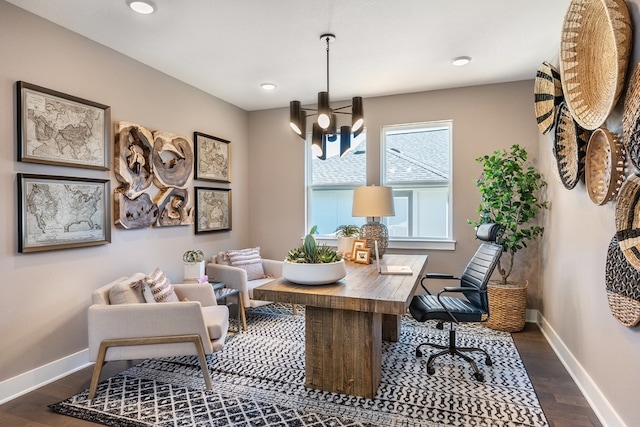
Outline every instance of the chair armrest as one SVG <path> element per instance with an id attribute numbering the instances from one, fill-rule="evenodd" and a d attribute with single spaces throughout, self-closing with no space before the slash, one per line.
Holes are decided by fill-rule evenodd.
<path id="1" fill-rule="evenodd" d="M 439 293 L 439 294 L 448 292 L 452 293 L 467 292 L 471 292 L 482 293 L 483 291 L 479 289 L 471 287 L 444 287 Z"/>
<path id="2" fill-rule="evenodd" d="M 460 279 L 450 274 L 444 273 L 429 273 L 425 275 L 425 278 L 430 279 L 455 279 L 459 280 Z"/>
<path id="3" fill-rule="evenodd" d="M 200 302 L 196 301 L 186 302 L 150 303 L 142 303 L 111 305 L 94 304 L 88 308 L 89 356 L 91 361 L 95 361 L 100 344 L 104 339 L 133 338 L 194 334 L 200 335 L 206 350 L 212 344 L 204 321 Z"/>
<path id="4" fill-rule="evenodd" d="M 190 283 L 188 284 L 173 284 L 176 293 L 180 301 L 181 301 L 185 298 L 191 301 L 199 301 L 203 307 L 217 305 L 215 295 L 211 285 L 207 283 L 201 284 Z"/>
<path id="5" fill-rule="evenodd" d="M 237 289 L 242 292 L 242 297 L 247 307 L 250 300 L 250 298 L 248 287 L 248 278 L 247 273 L 244 269 L 223 264 L 211 263 L 206 264 L 206 272 L 209 278 L 214 278 L 218 281 L 224 282 L 226 287 L 229 288 Z"/>
<path id="6" fill-rule="evenodd" d="M 223 264 L 211 263 L 206 264 L 206 272 L 209 278 L 218 281 L 224 282 L 227 287 L 231 287 L 245 291 L 247 288 L 247 272 L 243 269 Z"/>
<path id="7" fill-rule="evenodd" d="M 282 277 L 282 271 L 284 262 L 275 260 L 267 259 L 262 259 L 263 268 L 266 276 L 270 276 L 276 278 Z"/>

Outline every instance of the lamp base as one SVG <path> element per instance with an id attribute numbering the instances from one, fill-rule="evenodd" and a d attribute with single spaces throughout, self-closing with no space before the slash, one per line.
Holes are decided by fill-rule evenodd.
<path id="1" fill-rule="evenodd" d="M 366 240 L 366 246 L 370 251 L 370 256 L 372 259 L 376 259 L 375 244 L 377 240 L 378 251 L 379 257 L 382 258 L 388 246 L 388 229 L 383 223 L 377 222 L 367 222 L 360 228 L 360 238 Z"/>

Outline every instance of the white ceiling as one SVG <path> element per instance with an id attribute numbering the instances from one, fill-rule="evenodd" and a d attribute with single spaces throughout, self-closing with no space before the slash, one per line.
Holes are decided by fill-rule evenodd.
<path id="1" fill-rule="evenodd" d="M 337 36 L 330 49 L 330 93 L 332 100 L 344 100 L 356 95 L 368 97 L 492 83 L 532 79 L 542 61 L 556 59 L 562 24 L 569 0 L 173 0 L 154 0 L 158 10 L 152 15 L 139 15 L 129 9 L 125 0 L 6 0 L 11 3 L 91 39 L 248 111 L 287 106 L 294 98 L 305 104 L 315 104 L 317 92 L 326 88 L 326 51 L 320 35 L 329 31 Z M 452 67 L 450 59 L 464 55 L 473 57 L 472 63 L 465 67 Z M 266 92 L 259 86 L 263 81 L 277 84 L 276 91 Z"/>

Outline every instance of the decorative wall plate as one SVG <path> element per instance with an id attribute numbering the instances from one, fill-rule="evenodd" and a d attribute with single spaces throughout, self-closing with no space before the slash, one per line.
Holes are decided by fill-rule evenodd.
<path id="1" fill-rule="evenodd" d="M 577 182 L 584 177 L 585 159 L 587 146 L 591 132 L 580 127 L 573 119 L 565 102 L 562 102 L 558 108 L 553 151 L 556 161 L 560 178 L 565 188 L 572 189 L 576 186 Z"/>
<path id="2" fill-rule="evenodd" d="M 625 160 L 624 149 L 618 137 L 607 129 L 603 128 L 599 128 L 594 131 L 591 136 L 588 143 L 585 164 L 585 181 L 588 193 L 592 202 L 598 205 L 603 205 L 615 198 L 624 179 L 625 171 Z"/>
<path id="3" fill-rule="evenodd" d="M 616 104 L 622 90 L 631 49 L 632 35 L 631 21 L 628 9 L 624 0 L 572 0 L 565 16 L 562 32 L 560 50 L 560 64 L 561 80 L 564 96 L 572 115 L 579 125 L 588 130 L 594 130 L 603 124 Z"/>
<path id="4" fill-rule="evenodd" d="M 624 103 L 623 123 L 623 141 L 629 158 L 634 166 L 640 170 L 640 62 L 636 66 L 630 79 L 629 86 L 627 90 Z"/>
<path id="5" fill-rule="evenodd" d="M 626 326 L 631 327 L 636 326 L 640 321 L 640 272 L 628 261 L 620 247 L 617 236 L 614 236 L 611 241 L 607 253 L 605 279 L 608 304 L 613 315 L 619 322 Z"/>
<path id="6" fill-rule="evenodd" d="M 546 134 L 550 132 L 555 123 L 556 113 L 556 107 L 563 101 L 562 86 L 560 79 L 560 74 L 556 67 L 545 61 L 537 70 L 534 86 L 535 112 L 539 129 L 542 134 Z"/>

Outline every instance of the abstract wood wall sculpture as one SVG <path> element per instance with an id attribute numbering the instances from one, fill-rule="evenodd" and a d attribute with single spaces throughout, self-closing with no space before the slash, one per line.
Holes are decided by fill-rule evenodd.
<path id="1" fill-rule="evenodd" d="M 114 167 L 117 179 L 121 184 L 114 192 L 115 224 L 126 229 L 143 228 L 151 226 L 163 226 L 186 225 L 193 223 L 193 214 L 188 191 L 193 181 L 194 159 L 193 143 L 189 138 L 162 131 L 152 132 L 146 128 L 137 124 L 126 122 L 117 122 Z"/>

